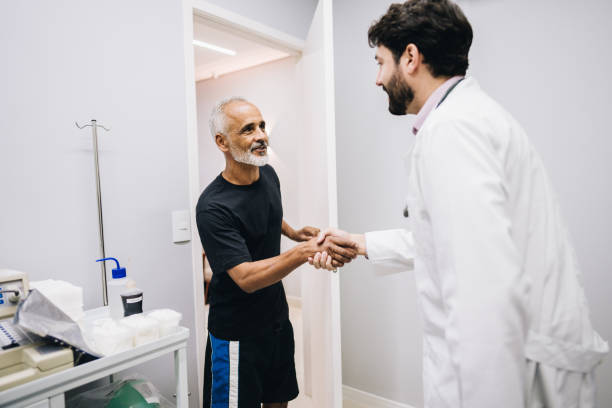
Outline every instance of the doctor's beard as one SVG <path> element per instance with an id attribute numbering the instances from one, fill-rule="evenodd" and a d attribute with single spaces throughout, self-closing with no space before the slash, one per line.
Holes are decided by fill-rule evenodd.
<path id="1" fill-rule="evenodd" d="M 269 157 L 267 153 L 262 156 L 253 153 L 253 150 L 260 147 L 268 147 L 268 144 L 265 142 L 254 142 L 248 150 L 242 150 L 238 148 L 231 144 L 230 145 L 229 149 L 232 156 L 236 161 L 245 164 L 254 166 L 261 167 L 267 164 L 269 160 Z"/>
<path id="2" fill-rule="evenodd" d="M 384 91 L 388 94 L 389 100 L 389 112 L 394 115 L 406 115 L 407 107 L 414 99 L 414 92 L 405 82 L 401 77 L 399 72 L 396 70 L 386 87 L 383 85 Z"/>

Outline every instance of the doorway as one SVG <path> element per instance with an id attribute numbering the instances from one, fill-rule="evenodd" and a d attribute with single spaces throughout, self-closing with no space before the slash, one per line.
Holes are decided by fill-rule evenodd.
<path id="1" fill-rule="evenodd" d="M 191 16 L 192 37 L 185 40 L 198 41 L 192 50 L 192 76 L 195 82 L 194 117 L 197 127 L 189 135 L 189 159 L 192 213 L 200 193 L 224 167 L 224 158 L 215 145 L 208 129 L 208 118 L 214 103 L 231 96 L 243 96 L 259 107 L 266 121 L 271 144 L 270 163 L 279 175 L 283 197 L 284 217 L 295 229 L 309 224 L 322 228 L 337 225 L 335 167 L 335 143 L 333 107 L 333 55 L 331 33 L 331 0 L 320 0 L 307 39 L 303 41 L 283 34 L 225 10 L 199 2 L 194 5 Z M 303 408 L 323 406 L 340 407 L 342 403 L 340 341 L 339 284 L 337 275 L 313 269 L 306 264 L 283 280 L 289 302 L 296 335 L 296 366 L 300 388 L 300 397 L 289 406 Z M 196 300 L 197 323 L 198 373 L 202 373 L 206 333 L 206 309 L 203 305 L 205 279 L 202 262 L 202 250 L 192 214 L 192 246 Z M 294 244 L 283 237 L 281 252 Z"/>
<path id="2" fill-rule="evenodd" d="M 279 176 L 282 191 L 284 218 L 293 227 L 300 229 L 297 185 L 298 169 L 291 164 L 299 162 L 299 153 L 294 147 L 297 140 L 292 128 L 299 118 L 299 86 L 296 69 L 299 56 L 296 51 L 293 56 L 288 52 L 263 44 L 255 38 L 246 38 L 233 30 L 196 15 L 194 19 L 194 50 L 199 151 L 198 150 L 200 191 L 216 178 L 225 166 L 224 157 L 215 144 L 209 130 L 208 121 L 211 111 L 217 102 L 232 96 L 241 96 L 254 103 L 262 111 L 270 141 L 270 164 Z M 287 276 L 283 281 L 290 309 L 290 314 L 295 333 L 296 351 L 295 356 L 299 388 L 304 389 L 304 365 L 301 299 L 301 270 L 297 270 Z M 295 244 L 283 236 L 281 240 L 281 253 L 287 250 Z M 209 284 L 212 273 L 204 258 L 205 288 Z M 207 304 L 204 318 L 206 322 Z"/>

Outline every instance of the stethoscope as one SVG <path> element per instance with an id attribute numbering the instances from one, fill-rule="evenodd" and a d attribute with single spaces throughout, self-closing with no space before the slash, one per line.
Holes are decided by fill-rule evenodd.
<path id="1" fill-rule="evenodd" d="M 450 88 L 447 91 L 443 97 L 437 105 L 436 108 L 442 104 L 447 97 L 456 86 L 466 78 L 461 78 Z M 409 212 L 408 205 L 406 204 L 403 210 L 403 214 L 404 218 L 409 218 Z"/>

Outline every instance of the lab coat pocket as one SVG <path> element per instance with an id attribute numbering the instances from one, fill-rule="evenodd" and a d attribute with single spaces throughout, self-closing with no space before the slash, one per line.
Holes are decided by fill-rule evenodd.
<path id="1" fill-rule="evenodd" d="M 431 247 L 432 239 L 432 234 L 429 216 L 421 200 L 417 197 L 410 195 L 407 198 L 407 205 L 409 216 L 410 229 L 412 230 L 415 240 L 415 248 L 417 249 L 417 253 L 428 260 L 433 253 L 433 248 Z"/>

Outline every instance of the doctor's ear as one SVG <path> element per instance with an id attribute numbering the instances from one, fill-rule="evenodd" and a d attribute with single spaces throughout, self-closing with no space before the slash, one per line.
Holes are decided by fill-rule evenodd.
<path id="1" fill-rule="evenodd" d="M 410 42 L 406 47 L 401 57 L 399 63 L 402 68 L 406 70 L 407 73 L 411 74 L 415 72 L 420 65 L 422 61 L 422 55 L 416 45 Z"/>
<path id="2" fill-rule="evenodd" d="M 227 137 L 220 133 L 215 134 L 215 142 L 218 147 L 222 152 L 226 152 L 229 151 L 229 144 L 227 138 Z"/>

